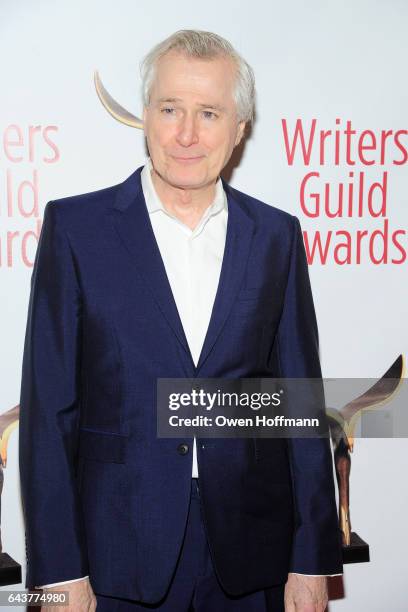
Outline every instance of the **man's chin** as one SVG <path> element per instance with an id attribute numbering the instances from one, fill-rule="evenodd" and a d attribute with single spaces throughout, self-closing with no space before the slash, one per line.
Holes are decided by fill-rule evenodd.
<path id="1" fill-rule="evenodd" d="M 187 173 L 169 173 L 168 177 L 161 177 L 173 187 L 181 189 L 198 189 L 203 188 L 209 183 L 208 176 L 203 174 L 201 175 L 194 175 Z"/>

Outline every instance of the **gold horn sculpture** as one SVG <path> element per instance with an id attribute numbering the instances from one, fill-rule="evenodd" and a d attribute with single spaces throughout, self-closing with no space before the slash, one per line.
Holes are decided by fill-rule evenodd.
<path id="1" fill-rule="evenodd" d="M 10 435 L 14 429 L 18 426 L 19 418 L 19 404 L 11 409 L 0 415 L 0 456 L 1 464 L 5 469 L 7 462 L 7 448 Z"/>
<path id="2" fill-rule="evenodd" d="M 0 526 L 1 524 L 1 512 L 2 508 L 1 499 L 3 488 L 4 475 L 3 471 L 7 464 L 7 449 L 11 433 L 16 430 L 19 420 L 20 405 L 17 405 L 0 415 Z M 0 585 L 20 584 L 22 572 L 20 564 L 3 551 L 2 543 L 1 528 L 0 529 Z"/>
<path id="3" fill-rule="evenodd" d="M 94 83 L 97 94 L 102 104 L 111 116 L 121 123 L 134 128 L 143 129 L 143 120 L 129 112 L 116 101 L 109 93 L 104 86 L 99 75 L 98 70 L 95 70 L 94 75 Z"/>
<path id="4" fill-rule="evenodd" d="M 326 409 L 333 446 L 335 467 L 339 493 L 339 522 L 343 537 L 343 545 L 347 547 L 351 546 L 353 537 L 350 516 L 350 486 L 349 481 L 350 477 L 351 459 L 350 455 L 353 451 L 356 425 L 364 412 L 375 410 L 389 402 L 396 394 L 404 378 L 405 366 L 403 355 L 399 355 L 391 366 L 378 381 L 365 392 L 338 410 L 328 407 Z"/>

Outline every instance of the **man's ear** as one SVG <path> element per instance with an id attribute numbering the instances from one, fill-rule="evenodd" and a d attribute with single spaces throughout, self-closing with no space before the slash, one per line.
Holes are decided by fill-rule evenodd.
<path id="1" fill-rule="evenodd" d="M 241 121 L 240 123 L 239 121 L 238 127 L 237 134 L 235 142 L 235 147 L 240 143 L 243 137 L 245 130 L 246 123 L 245 121 Z"/>

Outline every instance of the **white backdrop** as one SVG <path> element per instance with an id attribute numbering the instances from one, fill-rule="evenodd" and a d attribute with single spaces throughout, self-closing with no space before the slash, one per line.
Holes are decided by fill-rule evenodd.
<path id="1" fill-rule="evenodd" d="M 318 229 L 324 238 L 328 231 L 348 230 L 355 241 L 356 231 L 382 229 L 385 218 L 371 218 L 365 205 L 363 217 L 308 218 L 300 206 L 299 185 L 308 172 L 320 172 L 310 191 L 323 193 L 325 181 L 334 189 L 338 182 L 350 183 L 349 172 L 364 173 L 368 185 L 387 175 L 386 215 L 391 232 L 407 229 L 408 211 L 407 135 L 408 86 L 406 76 L 408 5 L 404 0 L 361 0 L 290 2 L 256 0 L 247 5 L 228 0 L 208 0 L 202 5 L 183 0 L 171 4 L 163 0 L 150 0 L 145 4 L 127 0 L 108 1 L 2 0 L 0 7 L 1 106 L 0 245 L 1 414 L 19 402 L 21 364 L 31 271 L 39 225 L 45 204 L 50 199 L 98 189 L 121 181 L 146 159 L 142 132 L 112 120 L 100 103 L 93 87 L 93 71 L 97 68 L 108 91 L 132 113 L 141 114 L 138 64 L 149 47 L 179 28 L 209 29 L 227 37 L 253 66 L 257 81 L 257 120 L 240 163 L 230 179 L 235 187 L 297 215 L 311 240 Z M 361 262 L 348 264 L 336 265 L 331 249 L 326 265 L 314 259 L 310 271 L 319 325 L 323 373 L 327 377 L 380 377 L 400 353 L 408 355 L 407 306 L 407 263 L 391 263 L 408 249 L 408 236 L 401 233 L 399 251 L 389 238 L 389 262 L 376 265 L 368 258 L 367 243 L 362 243 Z M 406 580 L 408 536 L 406 525 L 407 488 L 404 483 L 408 465 L 406 440 L 357 440 L 352 460 L 351 507 L 353 528 L 371 545 L 371 563 L 345 566 L 344 597 L 330 602 L 330 612 L 407 610 Z M 2 503 L 3 549 L 24 565 L 25 559 L 18 481 L 18 431 L 11 434 Z M 318 164 L 318 139 L 314 142 L 309 166 L 304 163 L 298 141 L 293 165 L 287 161 L 282 123 L 285 119 L 291 141 L 297 119 L 301 119 L 306 137 L 315 119 L 317 139 L 321 130 L 345 129 L 348 120 L 356 132 L 349 149 L 356 165 L 348 165 L 342 139 L 338 166 L 328 137 L 325 165 Z M 358 161 L 358 136 L 370 129 L 379 142 L 382 130 L 392 130 L 382 164 L 379 150 L 365 150 L 365 157 L 376 161 L 372 166 Z M 23 181 L 36 182 L 37 210 L 34 206 L 33 187 Z M 400 129 L 399 144 L 392 139 Z M 378 189 L 374 207 L 380 206 Z M 369 134 L 363 144 L 372 142 Z"/>

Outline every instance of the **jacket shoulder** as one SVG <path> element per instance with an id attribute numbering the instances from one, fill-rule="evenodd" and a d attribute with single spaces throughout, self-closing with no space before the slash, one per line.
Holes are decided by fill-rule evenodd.
<path id="1" fill-rule="evenodd" d="M 62 219 L 68 223 L 83 222 L 89 217 L 95 217 L 96 214 L 102 212 L 114 203 L 116 197 L 121 184 L 119 184 L 99 189 L 94 191 L 50 200 L 47 204 L 47 208 L 52 208 L 55 214 L 62 220 Z"/>

